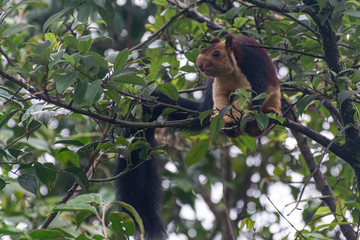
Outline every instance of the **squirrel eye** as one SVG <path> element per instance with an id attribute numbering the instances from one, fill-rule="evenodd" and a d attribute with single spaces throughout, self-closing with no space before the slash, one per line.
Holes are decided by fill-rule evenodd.
<path id="1" fill-rule="evenodd" d="M 214 51 L 212 55 L 214 56 L 212 57 L 219 57 L 220 56 L 220 52 L 216 50 L 217 51 Z"/>

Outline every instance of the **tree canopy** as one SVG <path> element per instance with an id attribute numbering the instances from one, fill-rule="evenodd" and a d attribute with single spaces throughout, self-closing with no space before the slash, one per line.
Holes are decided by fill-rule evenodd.
<path id="1" fill-rule="evenodd" d="M 126 213 L 118 210 L 120 205 L 137 216 L 132 207 L 115 200 L 113 181 L 137 166 L 131 166 L 114 177 L 114 169 L 119 155 L 127 156 L 136 149 L 142 148 L 160 156 L 164 193 L 163 217 L 170 239 L 341 239 L 354 240 L 359 238 L 360 206 L 359 197 L 360 183 L 360 3 L 355 0 L 235 0 L 184 1 L 170 0 L 139 1 L 119 0 L 47 0 L 0 0 L 0 197 L 0 239 L 129 239 L 135 232 L 134 220 Z M 157 121 L 149 122 L 142 110 L 145 101 L 150 109 L 162 104 L 150 95 L 155 90 L 159 90 L 175 101 L 181 96 L 201 102 L 206 77 L 197 70 L 195 63 L 198 53 L 216 37 L 223 39 L 228 33 L 255 38 L 267 49 L 278 71 L 284 103 L 283 116 L 276 117 L 260 113 L 256 115 L 257 124 L 265 129 L 270 122 L 276 125 L 268 134 L 257 139 L 244 135 L 232 140 L 221 133 L 222 120 L 211 121 L 209 128 L 198 131 L 188 131 L 187 126 L 208 121 L 209 111 L 203 114 L 173 105 L 163 105 L 165 109 Z M 146 128 L 157 128 L 156 137 L 160 145 L 152 149 L 141 135 Z M 189 112 L 190 118 L 170 122 L 166 116 L 179 109 Z M 128 128 L 137 129 L 132 136 L 122 134 Z"/>

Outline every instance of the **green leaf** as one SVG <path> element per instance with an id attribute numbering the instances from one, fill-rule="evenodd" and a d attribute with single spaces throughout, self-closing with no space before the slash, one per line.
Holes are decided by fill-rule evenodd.
<path id="1" fill-rule="evenodd" d="M 138 85 L 143 87 L 146 88 L 147 86 L 146 82 L 143 79 L 143 78 L 136 75 L 126 75 L 124 76 L 120 76 L 115 78 L 114 81 L 115 82 L 118 84 L 129 84 Z"/>
<path id="2" fill-rule="evenodd" d="M 48 122 L 53 119 L 56 113 L 54 112 L 56 111 L 46 110 L 40 110 L 42 111 L 33 112 L 32 115 L 36 121 L 40 122 L 41 123 L 46 126 L 47 126 Z"/>
<path id="3" fill-rule="evenodd" d="M 153 2 L 154 4 L 166 7 L 168 4 L 169 3 L 165 0 L 153 0 Z"/>
<path id="4" fill-rule="evenodd" d="M 128 75 L 133 75 L 142 74 L 141 71 L 140 71 L 135 68 L 131 67 L 127 68 L 124 68 L 120 70 L 114 72 L 112 76 L 111 77 L 112 79 L 116 79 L 118 77 Z"/>
<path id="5" fill-rule="evenodd" d="M 28 234 L 34 239 L 63 239 L 65 238 L 64 234 L 60 231 L 56 230 L 40 229 L 37 229 L 33 231 Z"/>
<path id="6" fill-rule="evenodd" d="M 164 83 L 166 84 L 160 84 L 157 86 L 157 90 L 159 90 L 169 97 L 170 98 L 175 101 L 179 98 L 179 94 L 176 88 L 176 87 L 169 83 Z"/>
<path id="7" fill-rule="evenodd" d="M 214 110 L 210 110 L 200 113 L 200 115 L 199 115 L 201 126 L 202 124 L 204 119 L 210 115 L 213 111 Z"/>
<path id="8" fill-rule="evenodd" d="M 17 73 L 26 75 L 30 75 L 30 74 L 26 69 L 17 67 L 9 67 L 6 71 L 6 73 L 10 74 L 13 73 Z"/>
<path id="9" fill-rule="evenodd" d="M 133 220 L 131 216 L 128 215 L 130 214 L 119 212 L 115 212 L 108 215 L 108 221 L 111 222 L 112 226 L 111 225 L 112 229 L 126 235 L 127 236 L 131 236 L 135 234 L 135 225 Z"/>
<path id="10" fill-rule="evenodd" d="M 95 207 L 88 204 L 62 204 L 57 206 L 52 210 L 55 212 L 74 212 L 85 211 L 90 212 L 96 215 L 97 213 L 97 211 Z"/>
<path id="11" fill-rule="evenodd" d="M 76 197 L 68 201 L 68 204 L 72 204 L 73 205 L 83 203 L 88 203 L 86 204 L 93 203 L 101 204 L 103 203 L 102 196 L 99 194 L 94 193 L 91 193 L 87 194 L 83 194 Z"/>
<path id="12" fill-rule="evenodd" d="M 312 231 L 315 232 L 323 228 L 332 226 L 347 225 L 353 224 L 355 223 L 345 222 L 332 222 L 334 223 L 327 224 L 323 224 L 316 227 L 316 228 Z"/>
<path id="13" fill-rule="evenodd" d="M 346 100 L 350 98 L 355 94 L 359 94 L 360 92 L 360 91 L 348 90 L 343 90 L 345 91 L 341 91 L 338 95 L 337 98 L 339 106 L 341 107 L 342 103 Z"/>
<path id="14" fill-rule="evenodd" d="M 70 64 L 75 65 L 76 62 L 75 61 L 73 57 L 69 55 L 65 54 L 67 55 L 65 55 L 62 57 L 70 63 Z"/>
<path id="15" fill-rule="evenodd" d="M 118 204 L 123 207 L 123 208 L 131 213 L 139 227 L 141 235 L 144 236 L 145 231 L 144 228 L 143 222 L 141 218 L 135 209 L 130 205 L 126 203 L 119 201 L 114 201 L 113 204 Z"/>
<path id="16" fill-rule="evenodd" d="M 245 24 L 248 19 L 249 18 L 242 17 L 238 17 L 234 19 L 234 24 L 236 28 L 240 28 L 241 27 Z"/>
<path id="17" fill-rule="evenodd" d="M 207 153 L 210 141 L 208 138 L 206 138 L 195 144 L 189 151 L 186 155 L 185 160 L 186 164 L 189 166 L 190 166 L 196 163 L 202 159 L 205 155 Z"/>
<path id="18" fill-rule="evenodd" d="M 69 87 L 74 83 L 77 78 L 79 73 L 77 72 L 69 72 L 62 76 L 56 83 L 56 88 L 59 93 L 62 93 Z"/>
<path id="19" fill-rule="evenodd" d="M 345 202 L 341 197 L 337 196 L 335 197 L 336 211 L 335 217 L 338 222 L 342 222 L 344 219 L 346 212 L 347 209 L 345 205 Z"/>
<path id="20" fill-rule="evenodd" d="M 253 151 L 257 150 L 256 149 L 256 139 L 247 135 L 241 135 L 241 136 L 233 140 L 234 145 L 238 147 L 243 153 L 246 153 L 246 150 L 249 149 Z"/>
<path id="21" fill-rule="evenodd" d="M 200 52 L 200 49 L 196 48 L 194 49 L 193 50 L 189 52 L 185 52 L 184 54 L 187 59 L 192 62 L 195 63 L 198 56 Z"/>
<path id="22" fill-rule="evenodd" d="M 112 5 L 112 1 L 108 0 L 106 0 L 106 1 L 103 7 L 99 8 L 98 7 L 98 11 L 102 19 L 103 19 L 109 24 L 113 24 L 115 15 L 114 12 L 113 6 Z"/>
<path id="23" fill-rule="evenodd" d="M 317 94 L 314 94 L 306 96 L 297 103 L 296 106 L 298 110 L 300 116 L 303 112 L 304 112 L 305 108 L 313 101 L 317 98 Z"/>
<path id="24" fill-rule="evenodd" d="M 79 47 L 79 51 L 85 53 L 89 51 L 91 47 L 92 43 L 92 39 L 91 39 L 90 35 L 86 35 L 88 36 L 82 36 L 79 38 L 78 47 Z"/>
<path id="25" fill-rule="evenodd" d="M 114 64 L 114 71 L 116 71 L 122 69 L 125 65 L 128 59 L 130 52 L 126 49 L 124 50 L 119 52 L 116 57 Z"/>
<path id="26" fill-rule="evenodd" d="M 87 91 L 88 85 L 88 80 L 86 79 L 82 79 L 84 80 L 80 80 L 76 86 L 74 93 L 74 100 L 76 104 L 81 105 L 83 104 L 86 91 Z"/>
<path id="27" fill-rule="evenodd" d="M 267 93 L 265 92 L 262 93 L 256 96 L 252 99 L 253 101 L 258 100 L 265 99 L 267 97 Z"/>
<path id="28" fill-rule="evenodd" d="M 18 182 L 21 187 L 26 190 L 32 193 L 37 196 L 37 191 L 39 187 L 39 182 L 35 175 L 33 174 L 21 174 L 17 179 Z"/>
<path id="29" fill-rule="evenodd" d="M 90 105 L 96 102 L 101 98 L 102 90 L 101 84 L 102 82 L 101 80 L 97 80 L 92 82 L 88 86 L 85 93 L 84 99 L 86 104 Z"/>
<path id="30" fill-rule="evenodd" d="M 352 207 L 353 207 L 359 210 L 360 210 L 360 202 L 348 202 L 344 204 L 347 206 Z"/>
<path id="31" fill-rule="evenodd" d="M 50 42 L 52 46 L 56 46 L 57 42 L 55 34 L 51 33 L 45 33 L 45 40 Z"/>
<path id="32" fill-rule="evenodd" d="M 34 165 L 36 173 L 42 183 L 46 184 L 50 189 L 51 187 L 51 186 L 54 182 L 56 179 L 56 167 L 51 163 L 45 163 L 43 164 L 36 162 Z"/>
<path id="33" fill-rule="evenodd" d="M 255 118 L 261 130 L 265 130 L 268 127 L 269 123 L 269 118 L 266 114 L 262 113 L 260 113 L 256 115 Z"/>
<path id="34" fill-rule="evenodd" d="M 92 7 L 89 2 L 86 3 L 81 5 L 78 9 L 78 14 L 77 19 L 84 24 L 87 24 Z"/>
<path id="35" fill-rule="evenodd" d="M 94 64 L 102 68 L 108 69 L 108 63 L 102 56 L 95 52 L 89 51 L 91 52 L 86 53 L 86 55 L 90 55 L 94 57 Z"/>
<path id="36" fill-rule="evenodd" d="M 245 225 L 246 225 L 248 230 L 253 230 L 253 227 L 255 223 L 255 221 L 254 221 L 249 218 L 245 218 L 241 221 L 240 230 L 241 232 Z"/>
<path id="37" fill-rule="evenodd" d="M 21 109 L 16 109 L 14 110 L 13 110 L 5 115 L 3 119 L 1 119 L 0 124 L 0 129 L 11 119 L 13 115 L 19 111 Z"/>
<path id="38" fill-rule="evenodd" d="M 35 26 L 25 23 L 21 23 L 16 25 L 11 26 L 4 31 L 3 30 L 2 37 L 9 37 L 9 36 L 24 32 L 25 30 L 29 28 L 33 28 Z"/>
<path id="39" fill-rule="evenodd" d="M 43 32 L 45 32 L 50 25 L 56 20 L 58 19 L 64 14 L 72 8 L 67 7 L 69 8 L 66 8 L 62 10 L 57 13 L 54 14 L 47 19 L 43 26 Z"/>
<path id="40" fill-rule="evenodd" d="M 78 40 L 73 36 L 68 35 L 70 36 L 65 36 L 63 39 L 64 43 L 69 47 L 75 50 L 79 50 L 78 45 Z"/>
<path id="41" fill-rule="evenodd" d="M 0 179 L 0 190 L 4 189 L 7 183 L 1 178 Z"/>
<path id="42" fill-rule="evenodd" d="M 75 179 L 75 180 L 84 190 L 88 191 L 89 186 L 89 182 L 87 177 L 83 170 L 79 168 L 72 166 L 65 169 L 64 170 L 64 171 L 69 173 L 73 175 Z"/>

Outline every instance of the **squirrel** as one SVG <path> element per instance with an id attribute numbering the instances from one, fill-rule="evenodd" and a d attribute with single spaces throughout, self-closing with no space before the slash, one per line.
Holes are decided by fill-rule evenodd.
<path id="1" fill-rule="evenodd" d="M 244 36 L 234 38 L 232 35 L 227 35 L 225 42 L 215 39 L 212 45 L 204 49 L 197 58 L 196 65 L 201 72 L 210 77 L 207 84 L 203 101 L 198 102 L 180 97 L 176 102 L 160 91 L 156 91 L 151 95 L 157 98 L 157 101 L 180 106 L 201 112 L 214 109 L 216 115 L 223 106 L 232 106 L 232 115 L 224 117 L 225 127 L 236 126 L 238 121 L 243 116 L 242 109 L 238 109 L 241 99 L 234 99 L 230 94 L 240 88 L 253 91 L 257 94 L 267 93 L 267 97 L 262 100 L 257 100 L 245 105 L 245 109 L 256 109 L 256 105 L 260 105 L 260 112 L 281 114 L 281 110 L 279 81 L 276 75 L 276 71 L 266 50 L 255 40 Z M 117 199 L 133 206 L 143 220 L 146 240 L 163 240 L 167 238 L 166 230 L 161 220 L 161 198 L 162 194 L 161 181 L 158 171 L 158 159 L 154 154 L 150 160 L 145 160 L 142 149 L 137 149 L 131 152 L 130 162 L 135 166 L 144 161 L 145 162 L 115 181 L 115 185 L 117 192 Z M 255 137 L 262 134 L 267 130 L 260 130 L 255 121 L 250 121 L 239 131 L 232 129 L 224 131 L 229 137 L 237 137 L 243 132 Z M 156 121 L 161 114 L 165 107 L 160 105 L 152 109 L 148 108 L 145 103 L 143 110 L 143 115 L 151 115 L 149 122 Z M 167 120 L 175 120 L 186 119 L 190 114 L 178 110 L 167 116 Z M 144 133 L 146 140 L 154 148 L 157 144 L 154 137 L 154 129 L 145 129 Z M 119 157 L 115 175 L 126 169 L 128 162 L 124 157 Z M 196 126 L 189 126 L 191 130 L 199 130 L 208 127 L 209 123 Z M 140 239 L 138 225 L 134 239 Z M 129 129 L 127 134 L 134 134 L 137 129 Z M 255 93 L 249 97 L 253 99 Z"/>
<path id="2" fill-rule="evenodd" d="M 255 137 L 261 136 L 267 130 L 272 127 L 270 124 L 266 130 L 261 130 L 254 119 L 247 122 L 244 127 L 235 129 L 234 126 L 238 126 L 240 121 L 244 118 L 245 114 L 243 110 L 257 110 L 263 113 L 270 113 L 281 114 L 281 94 L 279 86 L 279 80 L 276 74 L 275 68 L 266 50 L 254 39 L 244 36 L 235 37 L 229 33 L 225 41 L 221 41 L 217 38 L 214 39 L 211 45 L 205 48 L 199 55 L 196 61 L 197 68 L 207 76 L 214 77 L 213 89 L 214 115 L 211 117 L 214 118 L 224 106 L 231 106 L 230 114 L 224 115 L 224 133 L 230 137 L 234 138 L 244 133 L 250 136 Z M 245 103 L 244 109 L 240 109 L 239 104 L 243 97 L 236 98 L 231 94 L 238 89 L 252 90 L 256 93 L 249 94 L 250 99 L 262 93 L 268 94 L 265 99 Z"/>

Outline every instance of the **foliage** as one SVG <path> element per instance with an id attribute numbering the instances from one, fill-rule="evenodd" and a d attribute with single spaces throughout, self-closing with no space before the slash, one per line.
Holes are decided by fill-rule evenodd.
<path id="1" fill-rule="evenodd" d="M 114 200 L 113 171 L 118 155 L 128 156 L 133 150 L 150 148 L 142 136 L 142 130 L 147 127 L 161 128 L 157 134 L 162 146 L 152 149 L 151 154 L 161 153 L 164 194 L 164 221 L 171 237 L 175 233 L 185 239 L 234 239 L 233 233 L 239 239 L 355 239 L 360 220 L 359 188 L 360 170 L 360 131 L 359 124 L 360 102 L 360 53 L 360 5 L 358 1 L 316 0 L 260 1 L 256 0 L 228 1 L 180 1 L 167 0 L 145 1 L 76 0 L 65 1 L 0 0 L 1 13 L 0 20 L 0 76 L 0 160 L 1 218 L 0 235 L 5 239 L 125 239 L 134 234 L 134 220 L 126 213 L 117 212 L 117 206 L 121 205 L 136 216 L 132 208 Z M 178 99 L 180 90 L 199 87 L 205 79 L 199 74 L 194 63 L 199 52 L 214 36 L 223 37 L 228 33 L 236 35 L 245 34 L 258 40 L 267 48 L 282 78 L 282 92 L 291 109 L 284 118 L 262 114 L 256 115 L 256 120 L 263 129 L 270 123 L 278 123 L 267 135 L 257 139 L 245 136 L 229 140 L 221 134 L 222 122 L 218 115 L 212 120 L 209 128 L 197 133 L 184 131 L 174 134 L 174 127 L 183 127 L 193 121 L 205 121 L 209 112 L 199 115 L 195 112 L 187 123 L 166 121 L 166 116 L 177 107 L 167 108 L 155 124 L 146 122 L 149 117 L 141 113 L 142 100 L 146 99 L 154 105 L 159 104 L 149 96 L 155 89 L 160 90 L 172 99 Z M 134 136 L 124 137 L 124 128 L 134 128 L 139 130 Z M 186 92 L 181 95 L 191 99 L 199 99 L 199 92 Z M 141 219 L 135 219 L 141 226 Z M 70 200 L 74 193 L 78 196 Z"/>

